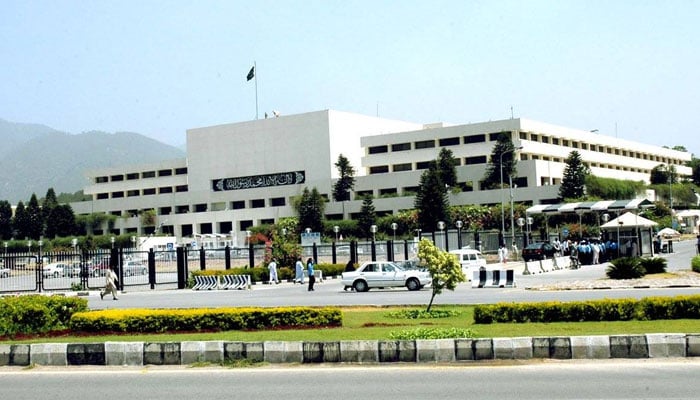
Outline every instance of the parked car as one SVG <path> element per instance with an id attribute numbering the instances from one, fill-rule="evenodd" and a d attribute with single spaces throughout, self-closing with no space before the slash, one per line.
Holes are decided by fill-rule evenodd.
<path id="1" fill-rule="evenodd" d="M 399 287 L 405 287 L 409 290 L 414 291 L 419 290 L 425 286 L 431 284 L 432 278 L 428 272 L 417 270 L 406 270 L 391 262 L 386 262 L 379 261 L 375 262 L 364 262 L 357 270 L 350 272 L 343 272 L 341 283 L 344 286 L 351 287 L 358 292 L 365 292 L 372 288 Z"/>
<path id="2" fill-rule="evenodd" d="M 44 277 L 51 277 L 56 278 L 65 276 L 67 270 L 70 269 L 70 265 L 66 263 L 58 262 L 50 263 L 43 266 L 42 273 Z"/>
<path id="3" fill-rule="evenodd" d="M 81 263 L 77 262 L 76 262 L 69 265 L 65 268 L 64 269 L 64 275 L 70 277 L 79 277 L 81 276 L 82 266 L 81 268 Z"/>
<path id="4" fill-rule="evenodd" d="M 122 267 L 124 276 L 145 275 L 149 272 L 146 264 L 141 261 L 125 261 Z"/>
<path id="5" fill-rule="evenodd" d="M 0 278 L 6 278 L 10 276 L 10 274 L 11 270 L 9 268 L 1 267 L 0 268 Z"/>
<path id="6" fill-rule="evenodd" d="M 536 242 L 528 245 L 522 251 L 522 256 L 525 261 L 540 260 L 553 257 L 556 251 L 553 245 L 547 242 Z"/>
<path id="7" fill-rule="evenodd" d="M 463 249 L 453 250 L 448 253 L 456 256 L 461 266 L 464 275 L 469 281 L 473 277 L 473 273 L 481 268 L 486 268 L 486 260 L 479 250 L 468 248 L 461 248 Z"/>

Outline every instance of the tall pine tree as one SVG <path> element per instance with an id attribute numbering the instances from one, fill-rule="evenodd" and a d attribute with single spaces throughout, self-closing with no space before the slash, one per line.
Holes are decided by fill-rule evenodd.
<path id="1" fill-rule="evenodd" d="M 517 162 L 515 159 L 515 148 L 509 132 L 503 132 L 498 135 L 497 143 L 495 144 L 490 157 L 490 161 L 487 167 L 483 182 L 484 188 L 491 189 L 500 188 L 502 183 L 507 185 L 508 181 L 508 176 L 513 176 L 517 173 L 516 166 Z"/>
<path id="2" fill-rule="evenodd" d="M 371 237 L 370 227 L 376 223 L 376 216 L 375 207 L 371 196 L 368 195 L 363 198 L 363 202 L 358 220 L 358 228 L 362 234 L 368 235 L 366 237 Z"/>
<path id="3" fill-rule="evenodd" d="M 436 162 L 431 162 L 429 168 L 421 175 L 417 195 L 416 193 L 414 206 L 418 211 L 418 224 L 421 229 L 432 232 L 436 229 L 438 221 L 448 221 L 448 202 L 446 188 L 440 177 Z"/>
<path id="4" fill-rule="evenodd" d="M 345 201 L 350 200 L 350 193 L 354 187 L 355 180 L 354 177 L 355 172 L 354 169 L 347 158 L 340 154 L 336 163 L 335 164 L 339 173 L 339 178 L 336 182 L 333 189 L 333 199 L 336 201 Z"/>
<path id="5" fill-rule="evenodd" d="M 456 161 L 453 155 L 452 151 L 446 148 L 442 148 L 438 156 L 437 162 L 441 180 L 443 184 L 448 186 L 449 188 L 453 188 L 457 186 Z"/>
<path id="6" fill-rule="evenodd" d="M 584 198 L 585 194 L 585 184 L 586 176 L 590 173 L 588 168 L 582 161 L 580 154 L 574 150 L 569 155 L 565 161 L 566 165 L 564 172 L 562 182 L 559 191 L 559 197 L 563 200 L 579 200 Z"/>

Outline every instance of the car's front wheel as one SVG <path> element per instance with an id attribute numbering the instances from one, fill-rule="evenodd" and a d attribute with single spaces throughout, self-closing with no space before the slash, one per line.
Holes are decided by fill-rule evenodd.
<path id="1" fill-rule="evenodd" d="M 357 280 L 359 281 L 354 282 L 353 287 L 354 288 L 356 292 L 365 292 L 369 290 L 369 288 L 366 282 L 361 280 Z"/>
<path id="2" fill-rule="evenodd" d="M 421 286 L 419 281 L 415 278 L 411 278 L 407 280 L 406 285 L 406 286 L 409 291 L 414 291 L 419 290 Z"/>

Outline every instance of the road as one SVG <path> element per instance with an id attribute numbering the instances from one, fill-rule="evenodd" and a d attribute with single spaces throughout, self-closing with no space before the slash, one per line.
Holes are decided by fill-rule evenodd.
<path id="1" fill-rule="evenodd" d="M 353 400 L 358 398 L 385 399 L 416 399 L 439 398 L 443 400 L 468 398 L 537 400 L 545 398 L 572 399 L 698 399 L 700 360 L 664 360 L 546 361 L 541 363 L 519 364 L 489 363 L 418 366 L 414 365 L 386 366 L 349 366 L 339 367 L 315 366 L 267 367 L 236 369 L 204 367 L 200 368 L 171 367 L 119 368 L 56 368 L 38 367 L 30 371 L 0 368 L 0 397 L 4 399 L 25 400 L 50 397 L 54 400 L 72 400 L 105 397 L 158 400 L 254 398 L 260 400 L 288 398 Z"/>
<path id="2" fill-rule="evenodd" d="M 200 307 L 300 305 L 306 306 L 341 305 L 397 305 L 428 304 L 431 294 L 430 288 L 412 293 L 403 288 L 374 290 L 364 293 L 343 291 L 339 280 L 327 279 L 322 283 L 317 283 L 315 292 L 308 292 L 305 286 L 289 283 L 277 285 L 254 285 L 252 290 L 216 291 L 171 290 L 137 291 L 129 287 L 117 302 L 106 298 L 102 302 L 96 292 L 88 297 L 90 309 L 117 308 L 177 308 Z M 605 275 L 605 266 L 586 266 L 577 270 L 561 270 L 532 275 L 522 275 L 523 263 L 513 263 L 508 267 L 516 270 L 516 288 L 505 288 L 473 289 L 469 283 L 460 284 L 455 291 L 446 291 L 436 297 L 435 304 L 480 304 L 504 301 L 510 302 L 535 301 L 571 301 L 604 298 L 640 298 L 650 296 L 667 296 L 700 294 L 700 287 L 676 288 L 540 291 L 527 290 L 528 287 L 562 281 L 603 279 Z M 695 254 L 695 241 L 685 241 L 674 244 L 674 253 L 661 255 L 668 259 L 668 271 L 689 270 L 690 260 Z"/>

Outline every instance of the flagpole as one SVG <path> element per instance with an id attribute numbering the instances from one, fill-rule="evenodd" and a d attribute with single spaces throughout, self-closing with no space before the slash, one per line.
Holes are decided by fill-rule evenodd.
<path id="1" fill-rule="evenodd" d="M 256 115 L 256 121 L 258 118 L 258 97 L 257 78 L 258 73 L 256 63 L 254 60 L 254 67 L 255 91 L 255 95 Z"/>

